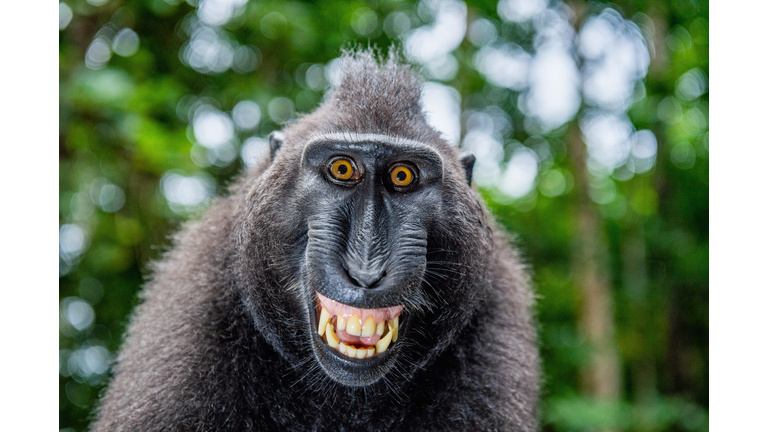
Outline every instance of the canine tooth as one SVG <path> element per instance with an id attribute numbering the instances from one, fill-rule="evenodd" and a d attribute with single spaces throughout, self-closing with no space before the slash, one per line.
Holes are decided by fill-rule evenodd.
<path id="1" fill-rule="evenodd" d="M 342 315 L 337 315 L 337 322 L 336 326 L 337 330 L 345 330 L 346 326 L 346 323 Z"/>
<path id="2" fill-rule="evenodd" d="M 347 345 L 343 342 L 341 342 L 338 347 L 339 352 L 343 353 L 344 355 L 349 347 L 348 345 Z"/>
<path id="3" fill-rule="evenodd" d="M 398 316 L 394 318 L 394 322 L 392 327 L 393 331 L 392 342 L 396 342 L 398 337 L 399 327 L 399 316 Z"/>
<path id="4" fill-rule="evenodd" d="M 365 356 L 366 358 L 374 356 L 376 351 L 374 347 L 368 347 L 370 348 L 366 348 L 366 354 Z"/>
<path id="5" fill-rule="evenodd" d="M 390 322 L 389 327 L 390 331 L 375 344 L 375 352 L 378 354 L 383 353 L 388 347 L 392 339 L 393 333 L 393 328 Z"/>
<path id="6" fill-rule="evenodd" d="M 349 319 L 346 325 L 346 329 L 345 330 L 348 334 L 356 336 L 361 336 L 361 325 L 359 317 L 354 313 Z"/>
<path id="7" fill-rule="evenodd" d="M 358 359 L 362 359 L 366 357 L 367 353 L 367 349 L 358 349 L 356 355 L 356 356 Z"/>
<path id="8" fill-rule="evenodd" d="M 377 327 L 376 332 L 377 335 L 382 336 L 384 332 L 386 324 L 386 320 L 384 319 L 383 319 L 378 323 Z"/>
<path id="9" fill-rule="evenodd" d="M 361 331 L 361 337 L 369 337 L 374 335 L 376 331 L 377 326 L 373 317 L 369 316 L 363 325 Z"/>
<path id="10" fill-rule="evenodd" d="M 323 336 L 326 329 L 328 323 L 331 318 L 331 316 L 329 312 L 323 307 L 321 311 L 320 317 L 318 323 L 318 332 L 320 336 Z"/>
<path id="11" fill-rule="evenodd" d="M 328 322 L 325 329 L 327 344 L 333 348 L 337 348 L 339 344 L 340 340 L 339 339 L 335 333 L 332 326 L 330 322 Z"/>
<path id="12" fill-rule="evenodd" d="M 349 357 L 356 357 L 357 355 L 358 350 L 355 348 L 351 346 L 347 346 L 346 353 Z"/>

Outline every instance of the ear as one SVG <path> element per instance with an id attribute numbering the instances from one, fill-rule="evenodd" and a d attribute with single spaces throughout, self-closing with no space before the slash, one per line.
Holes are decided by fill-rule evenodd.
<path id="1" fill-rule="evenodd" d="M 270 158 L 273 162 L 275 158 L 278 151 L 282 146 L 285 138 L 283 133 L 280 131 L 274 131 L 268 136 L 270 151 Z"/>
<path id="2" fill-rule="evenodd" d="M 474 155 L 470 153 L 465 153 L 460 154 L 460 161 L 464 168 L 467 182 L 471 187 L 472 173 L 474 164 L 476 159 Z"/>

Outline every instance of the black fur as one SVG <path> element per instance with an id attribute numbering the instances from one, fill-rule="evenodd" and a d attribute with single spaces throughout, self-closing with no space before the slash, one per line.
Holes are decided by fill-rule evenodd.
<path id="1" fill-rule="evenodd" d="M 176 236 L 174 248 L 156 265 L 135 313 L 111 383 L 101 401 L 92 431 L 245 431 L 252 430 L 427 431 L 534 431 L 537 427 L 539 361 L 531 310 L 533 301 L 527 271 L 505 237 L 494 227 L 476 192 L 469 185 L 473 158 L 463 157 L 427 125 L 419 103 L 421 83 L 416 74 L 392 58 L 380 65 L 369 51 L 346 54 L 342 82 L 319 109 L 286 129 L 283 139 L 270 138 L 271 157 L 246 174 L 199 221 L 189 224 Z M 383 134 L 424 143 L 441 159 L 439 172 L 426 161 L 419 189 L 404 193 L 382 189 L 378 172 L 371 167 L 358 187 L 343 189 L 328 182 L 311 162 L 315 151 L 304 147 L 316 133 Z M 385 360 L 370 368 L 328 360 L 312 327 L 314 296 L 311 286 L 358 308 L 404 305 L 402 333 Z M 357 265 L 349 274 L 367 269 L 386 276 L 370 283 L 382 287 L 371 291 L 342 277 L 341 261 Z M 372 141 L 356 148 L 360 157 L 380 157 L 392 149 Z"/>

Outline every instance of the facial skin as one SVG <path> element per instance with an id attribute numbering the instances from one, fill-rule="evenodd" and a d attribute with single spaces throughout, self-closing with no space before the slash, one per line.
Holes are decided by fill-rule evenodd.
<path id="1" fill-rule="evenodd" d="M 358 308 L 373 309 L 400 306 L 420 288 L 426 267 L 427 239 L 432 214 L 439 213 L 441 197 L 437 188 L 442 178 L 442 161 L 439 153 L 418 142 L 398 143 L 385 136 L 371 136 L 354 143 L 335 140 L 333 136 L 321 136 L 308 143 L 303 153 L 300 175 L 302 179 L 299 193 L 306 201 L 315 203 L 307 217 L 308 237 L 304 277 L 309 288 L 335 301 Z M 321 341 L 319 337 L 313 337 L 314 352 L 323 369 L 333 378 L 348 385 L 364 385 L 378 379 L 390 369 L 397 356 L 396 343 L 390 350 L 372 358 L 360 360 L 345 356 Z M 340 159 L 343 167 L 354 172 L 349 179 L 338 179 L 332 163 Z M 310 313 L 310 322 L 315 323 L 315 314 Z M 343 178 L 350 173 L 345 170 Z"/>
<path id="2" fill-rule="evenodd" d="M 448 304 L 452 301 L 435 290 L 435 285 L 461 281 L 453 276 L 450 264 L 456 260 L 456 247 L 445 242 L 450 236 L 443 218 L 467 204 L 479 210 L 479 203 L 462 203 L 451 184 L 468 189 L 462 178 L 465 173 L 453 162 L 451 175 L 446 180 L 444 158 L 438 147 L 415 140 L 380 134 L 313 133 L 297 154 L 296 165 L 289 185 L 293 190 L 281 203 L 283 209 L 294 215 L 289 222 L 301 232 L 292 248 L 300 252 L 276 267 L 289 270 L 279 277 L 293 279 L 299 310 L 293 320 L 302 318 L 314 359 L 332 380 L 348 386 L 367 386 L 379 380 L 394 368 L 413 363 L 400 358 L 406 348 L 408 358 L 450 336 L 461 319 L 446 320 L 438 331 L 426 332 L 430 326 L 426 322 L 440 322 L 442 317 L 464 318 L 460 312 L 471 304 L 466 302 L 456 309 L 437 314 L 434 310 L 436 304 Z M 322 315 L 321 296 L 345 310 L 360 309 L 353 314 L 363 328 L 368 315 L 375 317 L 372 323 L 385 333 L 366 344 L 348 344 L 358 350 L 368 348 L 369 356 L 358 358 L 343 354 L 334 342 L 329 343 L 318 320 Z M 386 337 L 386 329 L 397 317 L 396 339 L 381 350 L 374 349 L 375 342 Z M 340 320 L 350 321 L 351 313 L 334 315 L 330 323 L 336 340 Z M 467 226 L 479 239 L 486 235 L 485 228 Z M 450 295 L 462 303 L 462 291 L 458 290 Z M 474 158 L 468 157 L 463 160 L 470 172 Z M 429 259 L 440 264 L 429 271 Z M 427 273 L 438 276 L 430 285 Z M 274 169 L 279 171 L 282 162 L 278 157 Z M 445 209 L 445 202 L 457 203 Z M 271 257 L 272 261 L 281 261 L 280 257 Z M 426 334 L 428 341 L 418 340 Z"/>

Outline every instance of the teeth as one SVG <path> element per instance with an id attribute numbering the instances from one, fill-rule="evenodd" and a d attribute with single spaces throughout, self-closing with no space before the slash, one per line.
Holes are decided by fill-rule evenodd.
<path id="1" fill-rule="evenodd" d="M 356 357 L 357 355 L 358 350 L 355 348 L 351 346 L 347 345 L 343 342 L 340 344 L 345 345 L 346 345 L 346 354 L 350 357 Z"/>
<path id="2" fill-rule="evenodd" d="M 323 336 L 326 330 L 327 325 L 331 318 L 331 315 L 323 306 L 320 316 L 318 324 L 318 332 L 320 336 Z"/>
<path id="3" fill-rule="evenodd" d="M 325 328 L 326 338 L 328 345 L 334 348 L 338 347 L 340 341 L 336 334 L 335 333 L 331 324 L 332 323 L 327 323 Z"/>
<path id="4" fill-rule="evenodd" d="M 369 316 L 365 322 L 362 327 L 361 334 L 362 337 L 370 337 L 374 335 L 376 331 L 377 327 L 376 323 L 373 317 Z"/>
<path id="5" fill-rule="evenodd" d="M 318 321 L 318 333 L 330 347 L 335 349 L 351 358 L 364 359 L 383 353 L 398 339 L 399 327 L 399 316 L 390 320 L 384 319 L 377 323 L 371 315 L 362 323 L 358 315 L 354 314 L 345 320 L 342 315 L 336 315 L 336 321 L 332 321 L 334 317 L 325 307 L 321 307 L 320 315 Z M 342 341 L 336 333 L 342 329 L 349 335 L 364 337 L 380 336 L 379 341 L 373 346 L 364 346 L 359 348 Z"/>
<path id="6" fill-rule="evenodd" d="M 396 342 L 398 337 L 399 327 L 399 316 L 395 317 L 393 321 L 394 321 L 392 328 L 393 335 L 392 338 L 392 342 Z"/>
<path id="7" fill-rule="evenodd" d="M 361 326 L 359 317 L 354 313 L 349 319 L 346 326 L 346 332 L 351 335 L 357 336 L 361 336 L 362 332 L 361 331 Z"/>
<path id="8" fill-rule="evenodd" d="M 378 354 L 383 353 L 387 349 L 389 345 L 392 340 L 394 331 L 392 323 L 388 323 L 389 328 L 389 332 L 381 339 L 375 344 L 375 352 Z"/>

